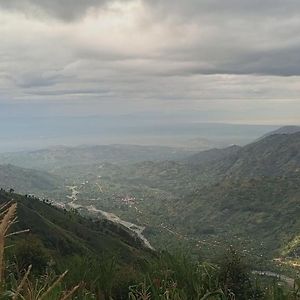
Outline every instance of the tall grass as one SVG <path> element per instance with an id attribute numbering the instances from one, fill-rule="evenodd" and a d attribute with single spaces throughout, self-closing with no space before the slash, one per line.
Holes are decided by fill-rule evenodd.
<path id="1" fill-rule="evenodd" d="M 6 245 L 6 241 L 8 237 L 29 231 L 27 230 L 9 233 L 8 232 L 13 224 L 17 221 L 16 213 L 17 207 L 17 203 L 8 203 L 0 207 L 0 218 L 1 216 L 0 225 L 0 299 L 9 299 L 16 300 L 20 299 L 25 300 L 64 300 L 71 299 L 80 286 L 79 284 L 68 290 L 63 290 L 61 284 L 63 280 L 68 272 L 66 271 L 55 278 L 48 276 L 44 276 L 40 278 L 30 278 L 32 266 L 30 265 L 23 275 L 17 278 L 11 273 L 7 274 L 5 266 L 4 252 Z"/>
<path id="2" fill-rule="evenodd" d="M 259 282 L 251 273 L 251 268 L 247 267 L 236 252 L 231 249 L 224 256 L 221 263 L 217 265 L 199 261 L 192 259 L 188 254 L 180 252 L 174 255 L 164 252 L 159 258 L 148 263 L 147 271 L 147 275 L 141 283 L 130 287 L 129 300 L 135 300 L 202 300 L 206 299 L 215 300 L 260 300 L 300 300 L 300 294 L 297 284 L 293 290 L 277 281 L 270 282 L 263 280 Z"/>

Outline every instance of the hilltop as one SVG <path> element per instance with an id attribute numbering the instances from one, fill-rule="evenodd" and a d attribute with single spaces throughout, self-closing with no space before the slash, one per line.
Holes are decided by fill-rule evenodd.
<path id="1" fill-rule="evenodd" d="M 299 132 L 300 132 L 300 126 L 284 126 L 282 127 L 281 127 L 264 135 L 263 136 L 262 138 L 272 135 L 277 134 L 293 134 Z"/>
<path id="2" fill-rule="evenodd" d="M 300 171 L 300 132 L 292 134 L 276 134 L 268 136 L 258 141 L 245 146 L 234 153 L 224 157 L 210 164 L 205 170 L 209 174 L 220 177 L 249 178 L 259 176 L 276 176 L 292 174 Z"/>

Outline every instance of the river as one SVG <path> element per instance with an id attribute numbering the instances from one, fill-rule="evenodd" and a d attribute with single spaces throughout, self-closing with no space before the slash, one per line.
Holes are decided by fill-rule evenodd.
<path id="1" fill-rule="evenodd" d="M 83 208 L 87 209 L 90 213 L 99 214 L 105 218 L 117 224 L 119 224 L 125 227 L 134 233 L 143 243 L 146 247 L 152 250 L 154 250 L 154 249 L 150 243 L 143 234 L 145 227 L 137 225 L 133 223 L 123 220 L 115 214 L 98 209 L 94 206 L 92 205 L 86 206 L 76 203 L 78 200 L 78 193 L 79 195 L 78 187 L 74 185 L 75 186 L 68 186 L 66 187 L 70 190 L 71 194 L 66 196 L 70 201 L 66 204 L 55 202 L 54 203 L 54 204 L 58 204 L 59 206 L 64 205 L 65 207 L 69 207 L 75 209 Z"/>

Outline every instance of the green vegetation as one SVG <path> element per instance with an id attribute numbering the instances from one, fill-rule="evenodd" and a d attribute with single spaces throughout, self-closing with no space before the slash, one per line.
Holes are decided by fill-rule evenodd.
<path id="1" fill-rule="evenodd" d="M 145 255 L 145 259 L 137 264 L 133 262 L 125 265 L 116 260 L 116 256 L 107 256 L 94 253 L 77 255 L 62 254 L 51 262 L 49 249 L 43 246 L 38 236 L 30 238 L 24 241 L 20 236 L 28 233 L 18 231 L 7 233 L 15 222 L 16 205 L 9 202 L 2 205 L 0 228 L 0 261 L 5 263 L 0 265 L 0 299 L 40 299 L 53 300 L 82 299 L 86 300 L 99 299 L 149 299 L 177 300 L 200 299 L 267 299 L 271 300 L 288 299 L 299 299 L 300 295 L 298 291 L 274 282 L 270 285 L 266 280 L 260 281 L 251 274 L 250 266 L 244 263 L 241 257 L 235 250 L 231 249 L 223 256 L 219 264 L 208 263 L 182 252 L 172 255 L 166 252 L 149 255 Z M 3 261 L 3 252 L 8 236 L 13 236 L 13 242 L 9 250 L 10 254 Z M 22 205 L 25 198 L 15 195 L 13 196 L 18 199 L 18 206 Z M 50 213 L 53 208 L 44 203 L 39 203 Z M 2 199 L 10 197 L 2 192 Z M 111 250 L 111 245 L 105 245 L 107 251 Z"/>
<path id="2" fill-rule="evenodd" d="M 71 167 L 56 169 L 56 174 L 65 178 L 69 185 L 76 185 L 78 190 L 77 203 L 84 206 L 92 205 L 102 210 L 114 213 L 123 219 L 146 227 L 145 233 L 155 247 L 160 249 L 162 245 L 172 248 L 179 243 L 187 245 L 196 249 L 200 248 L 208 255 L 217 248 L 224 248 L 228 244 L 238 244 L 239 248 L 251 254 L 267 260 L 289 253 L 280 251 L 290 244 L 294 246 L 293 253 L 298 253 L 298 243 L 291 243 L 300 232 L 299 214 L 300 180 L 299 165 L 300 133 L 288 135 L 272 135 L 242 148 L 232 147 L 222 150 L 214 150 L 202 152 L 183 161 L 143 162 L 127 165 L 117 165 L 108 163 Z"/>
<path id="3" fill-rule="evenodd" d="M 240 248 L 269 260 L 282 254 L 281 249 L 290 244 L 293 248 L 293 253 L 297 253 L 298 243 L 291 243 L 299 234 L 300 228 L 299 218 L 300 178 L 300 132 L 288 135 L 272 135 L 242 148 L 232 147 L 222 150 L 214 150 L 202 152 L 183 161 L 148 162 L 119 166 L 111 164 L 91 165 L 79 168 L 75 166 L 57 172 L 67 178 L 70 183 L 78 185 L 78 203 L 85 205 L 93 205 L 101 209 L 113 212 L 125 219 L 147 227 L 146 232 L 152 243 L 156 246 L 174 241 L 183 240 L 194 246 L 201 244 L 201 248 L 206 247 L 209 252 L 225 240 L 229 243 L 239 244 Z M 127 203 L 121 200 L 130 198 L 135 201 Z M 213 243 L 212 247 L 206 245 Z"/>
<path id="4" fill-rule="evenodd" d="M 11 192 L 0 191 L 0 203 L 5 203 L 13 198 L 18 204 L 19 221 L 14 227 L 16 231 L 30 228 L 30 233 L 10 238 L 14 247 L 7 249 L 8 266 L 15 266 L 10 272 L 19 280 L 30 265 L 34 266 L 29 274 L 36 280 L 42 274 L 49 272 L 49 285 L 66 270 L 70 270 L 68 276 L 64 277 L 63 290 L 69 290 L 84 282 L 77 292 L 81 293 L 78 299 L 110 299 L 187 299 L 232 299 L 233 295 L 237 299 L 298 299 L 297 291 L 293 290 L 291 282 L 299 265 L 299 241 L 300 223 L 299 218 L 300 180 L 300 134 L 271 135 L 244 147 L 233 146 L 227 149 L 206 151 L 180 161 L 151 161 L 116 164 L 104 162 L 98 157 L 94 164 L 71 163 L 76 156 L 70 158 L 70 164 L 52 167 L 51 174 L 39 171 L 36 176 L 33 170 L 16 169 L 11 166 L 3 168 L 4 187 Z M 55 201 L 41 201 L 32 196 L 23 197 L 13 193 L 24 176 L 22 189 L 30 195 L 31 191 Z M 140 230 L 158 251 L 150 250 L 134 230 Z M 277 273 L 287 275 L 280 286 L 275 277 Z M 122 219 L 133 223 L 131 228 L 121 220 L 106 212 L 114 213 Z M 190 252 L 188 256 L 173 250 L 181 247 Z M 215 259 L 221 253 L 226 253 L 226 249 L 232 249 L 220 259 Z M 260 271 L 269 270 L 269 280 Z M 11 178 L 15 178 L 15 184 L 9 185 Z M 257 271 L 256 276 L 250 271 Z M 14 174 L 20 171 L 19 177 Z M 232 248 L 237 249 L 239 256 Z"/>
<path id="5" fill-rule="evenodd" d="M 297 292 L 292 290 L 287 286 L 283 287 L 274 282 L 270 285 L 266 280 L 258 281 L 251 273 L 251 267 L 245 263 L 237 252 L 231 249 L 216 263 L 205 262 L 196 256 L 181 252 L 172 254 L 166 252 L 156 253 L 143 248 L 125 229 L 121 230 L 114 224 L 110 224 L 101 220 L 93 221 L 82 217 L 76 213 L 58 209 L 47 203 L 32 197 L 25 197 L 12 193 L 8 193 L 2 190 L 0 194 L 0 201 L 4 210 L 1 223 L 8 223 L 7 230 L 12 224 L 16 233 L 25 228 L 29 228 L 31 232 L 25 232 L 18 235 L 12 235 L 10 242 L 11 247 L 6 250 L 4 277 L 2 281 L 2 299 L 91 299 L 227 299 L 281 299 L 298 299 Z M 10 212 L 5 207 L 11 201 L 16 202 L 18 206 L 18 222 L 14 225 L 14 213 L 11 213 L 10 222 L 5 216 Z"/>
<path id="6" fill-rule="evenodd" d="M 294 256 L 299 257 L 300 253 L 300 236 L 298 235 L 296 235 L 292 240 L 288 242 L 282 250 L 282 252 L 281 250 L 282 255 L 287 256 Z"/>
<path id="7" fill-rule="evenodd" d="M 26 169 L 7 164 L 5 165 L 0 165 L 0 179 L 1 187 L 8 190 L 12 188 L 16 191 L 23 194 L 29 193 L 33 193 L 38 194 L 42 196 L 50 193 L 54 195 L 58 191 L 62 191 L 64 186 L 64 180 L 57 176 L 48 173 L 43 171 L 39 171 L 31 169 Z"/>

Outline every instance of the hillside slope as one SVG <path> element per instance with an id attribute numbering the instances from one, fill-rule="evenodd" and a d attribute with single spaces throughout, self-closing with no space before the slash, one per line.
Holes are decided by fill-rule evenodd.
<path id="1" fill-rule="evenodd" d="M 0 187 L 6 189 L 11 189 L 11 188 L 20 193 L 26 194 L 27 193 L 42 193 L 46 192 L 53 191 L 63 186 L 63 181 L 60 177 L 47 173 L 47 172 L 30 169 L 21 168 L 13 165 L 5 164 L 7 165 L 0 165 Z"/>
<path id="2" fill-rule="evenodd" d="M 147 252 L 142 243 L 123 228 L 105 220 L 98 220 L 93 221 L 82 217 L 75 213 L 59 209 L 48 203 L 44 203 L 33 197 L 25 197 L 17 194 L 13 194 L 0 191 L 0 205 L 11 201 L 16 202 L 18 206 L 17 210 L 18 222 L 14 226 L 15 231 L 26 229 L 30 229 L 30 235 L 35 236 L 54 257 L 59 258 L 77 255 L 83 256 L 91 255 L 99 258 L 102 254 L 117 255 L 120 259 L 120 263 L 130 263 L 146 256 Z M 26 233 L 17 238 L 26 238 Z"/>
<path id="3" fill-rule="evenodd" d="M 241 156 L 241 160 L 245 160 L 245 164 L 240 164 L 239 169 L 252 169 L 252 174 L 271 176 L 292 174 L 300 172 L 300 132 L 292 134 L 287 134 L 273 135 L 266 138 L 259 143 L 255 143 L 245 147 Z M 246 157 L 250 157 L 250 160 L 246 160 Z M 238 160 L 236 164 L 241 163 Z M 245 175 L 246 172 L 241 172 Z"/>
<path id="4" fill-rule="evenodd" d="M 185 160 L 187 162 L 193 164 L 209 164 L 216 161 L 221 160 L 229 156 L 234 155 L 239 151 L 242 147 L 236 145 L 232 145 L 232 146 L 225 148 L 221 149 L 217 149 L 217 148 L 204 151 L 200 152 L 189 157 Z"/>
<path id="5" fill-rule="evenodd" d="M 278 134 L 293 134 L 299 132 L 300 132 L 300 126 L 282 126 L 284 127 L 280 127 L 280 128 L 270 132 L 264 135 L 263 136 L 261 139 L 271 135 Z"/>
<path id="6" fill-rule="evenodd" d="M 292 177 L 258 177 L 254 179 L 234 180 L 228 179 L 218 184 L 201 188 L 176 202 L 171 219 L 176 225 L 176 228 L 184 228 L 186 233 L 203 238 L 218 239 L 221 237 L 229 241 L 233 241 L 238 238 L 245 243 L 257 248 L 256 250 L 271 254 L 278 250 L 300 233 L 300 221 L 299 217 L 300 213 L 299 201 L 300 197 L 300 175 Z"/>
<path id="7" fill-rule="evenodd" d="M 241 148 L 238 152 L 228 156 L 210 165 L 206 171 L 217 176 L 227 176 L 235 178 L 249 178 L 259 176 L 277 176 L 293 174 L 300 172 L 300 132 L 292 134 L 281 134 L 271 135 L 261 140 Z"/>

